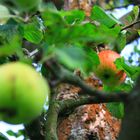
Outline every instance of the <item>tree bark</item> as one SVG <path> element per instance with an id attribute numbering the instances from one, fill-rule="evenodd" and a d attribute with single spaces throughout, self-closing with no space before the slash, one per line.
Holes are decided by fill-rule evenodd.
<path id="1" fill-rule="evenodd" d="M 122 121 L 122 127 L 120 133 L 119 139 L 117 140 L 139 140 L 140 138 L 140 89 L 139 85 L 140 81 L 140 76 L 137 82 L 136 86 L 133 91 L 133 92 L 130 93 L 130 96 L 128 102 L 125 103 L 125 115 L 123 120 Z"/>

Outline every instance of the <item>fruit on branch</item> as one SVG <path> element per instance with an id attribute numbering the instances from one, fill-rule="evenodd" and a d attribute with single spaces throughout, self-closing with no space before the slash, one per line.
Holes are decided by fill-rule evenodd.
<path id="1" fill-rule="evenodd" d="M 28 123 L 34 119 L 41 114 L 44 105 L 46 101 L 49 97 L 49 87 L 47 83 L 40 74 L 36 72 L 33 68 L 27 65 L 20 62 L 15 62 L 6 64 L 0 66 L 0 120 L 2 120 L 9 123 L 15 124 L 24 123 Z"/>
<path id="2" fill-rule="evenodd" d="M 13 1 L 15 4 L 17 6 L 22 10 L 24 11 L 32 9 L 37 7 L 41 1 L 42 0 L 13 0 Z"/>
<path id="3" fill-rule="evenodd" d="M 126 74 L 123 70 L 119 70 L 117 69 L 115 64 L 114 63 L 116 59 L 122 57 L 119 54 L 114 51 L 110 50 L 104 50 L 100 52 L 99 51 L 98 57 L 99 55 L 100 64 L 98 66 L 96 71 L 95 72 L 96 76 L 102 80 L 104 84 L 112 86 L 117 85 L 123 82 L 124 82 L 125 78 L 126 78 Z"/>

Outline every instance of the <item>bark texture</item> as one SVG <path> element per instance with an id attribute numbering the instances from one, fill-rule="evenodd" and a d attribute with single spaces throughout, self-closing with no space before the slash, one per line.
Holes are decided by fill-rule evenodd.
<path id="1" fill-rule="evenodd" d="M 71 109 L 71 112 L 67 112 L 66 115 L 62 116 L 60 114 L 59 118 L 57 130 L 59 140 L 114 140 L 118 137 L 121 121 L 113 117 L 109 111 L 107 109 L 105 104 L 92 104 L 90 105 L 85 105 L 78 107 L 75 109 Z M 65 100 L 73 98 L 77 99 L 80 91 L 80 89 L 76 87 L 67 84 L 63 84 L 59 86 L 58 91 L 58 95 L 57 99 L 60 100 Z M 96 78 L 95 77 L 91 77 L 85 80 L 88 84 L 101 90 L 102 88 L 100 81 Z"/>

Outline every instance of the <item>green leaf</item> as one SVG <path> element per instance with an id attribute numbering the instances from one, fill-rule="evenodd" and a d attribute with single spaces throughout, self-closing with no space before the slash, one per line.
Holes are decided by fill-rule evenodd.
<path id="1" fill-rule="evenodd" d="M 137 46 L 134 46 L 134 52 L 138 53 L 139 55 L 140 53 L 140 48 L 139 50 Z"/>
<path id="2" fill-rule="evenodd" d="M 139 6 L 134 6 L 133 11 L 135 19 L 133 22 L 137 20 L 139 15 Z"/>
<path id="3" fill-rule="evenodd" d="M 0 42 L 4 42 L 11 39 L 11 37 L 12 39 L 14 35 L 18 33 L 18 25 L 16 21 L 15 23 L 15 21 L 11 19 L 12 20 L 9 20 L 7 24 L 1 25 L 0 26 L 0 38 L 3 38 L 1 39 L 0 40 Z"/>
<path id="4" fill-rule="evenodd" d="M 94 50 L 87 47 L 85 47 L 85 51 L 86 59 L 85 57 L 86 61 L 86 66 L 87 64 L 86 68 L 87 66 L 87 72 L 93 71 L 92 72 L 97 69 L 97 67 L 100 63 L 99 58 L 96 52 L 94 51 L 92 51 Z"/>
<path id="5" fill-rule="evenodd" d="M 126 34 L 121 32 L 118 34 L 118 36 L 115 41 L 115 45 L 117 45 L 117 48 L 120 53 L 126 45 Z"/>
<path id="6" fill-rule="evenodd" d="M 121 70 L 124 70 L 128 76 L 132 78 L 133 80 L 136 79 L 140 72 L 140 67 L 134 66 L 130 66 L 125 63 L 124 58 L 118 58 L 115 62 L 116 67 Z"/>
<path id="7" fill-rule="evenodd" d="M 85 18 L 85 13 L 83 11 L 77 10 L 73 10 L 69 11 L 65 11 L 61 12 L 64 18 L 68 23 L 69 24 L 73 24 L 82 22 Z"/>
<path id="8" fill-rule="evenodd" d="M 84 57 L 85 53 L 84 52 L 81 48 L 73 47 L 64 47 L 62 48 L 56 49 L 56 53 L 57 57 L 60 62 L 68 67 L 68 68 L 73 69 L 80 68 L 84 67 L 84 61 L 85 63 Z"/>
<path id="9" fill-rule="evenodd" d="M 140 30 L 137 30 L 139 35 L 140 37 Z"/>
<path id="10" fill-rule="evenodd" d="M 22 33 L 24 38 L 30 42 L 37 44 L 39 44 L 43 38 L 43 34 L 41 30 L 42 29 L 38 29 L 40 28 L 34 23 L 30 23 L 28 24 L 24 24 L 22 27 Z"/>
<path id="11" fill-rule="evenodd" d="M 16 137 L 16 138 L 22 136 L 24 132 L 24 130 L 20 130 L 17 132 L 11 131 L 13 130 L 8 130 L 7 133 L 8 135 Z"/>
<path id="12" fill-rule="evenodd" d="M 128 15 L 126 18 L 126 20 L 130 23 L 132 23 L 134 19 L 133 20 L 132 15 Z"/>
<path id="13" fill-rule="evenodd" d="M 46 10 L 46 11 L 42 13 L 42 17 L 44 21 L 45 26 L 48 27 L 56 29 L 57 26 L 57 29 L 59 25 L 59 28 L 63 27 L 67 25 L 66 22 L 60 12 L 52 9 L 53 10 L 50 9 L 48 10 Z"/>
<path id="14" fill-rule="evenodd" d="M 126 83 L 122 83 L 122 84 L 112 87 L 105 85 L 103 86 L 103 90 L 106 92 L 111 92 L 109 93 L 118 92 L 128 92 L 129 93 L 132 89 L 133 87 L 131 83 L 127 83 L 126 85 Z"/>
<path id="15" fill-rule="evenodd" d="M 113 116 L 120 119 L 123 118 L 124 114 L 124 104 L 120 103 L 107 103 L 107 107 Z"/>
<path id="16" fill-rule="evenodd" d="M 107 27 L 103 25 L 98 27 L 89 23 L 82 25 L 77 24 L 72 26 L 66 27 L 61 27 L 60 25 L 58 29 L 58 25 L 55 25 L 49 28 L 48 29 L 45 33 L 45 38 L 47 43 L 51 45 L 53 44 L 57 44 L 56 45 L 59 46 L 58 44 L 73 43 L 80 42 L 80 44 L 83 44 L 87 42 L 91 41 L 99 43 L 107 43 L 112 41 L 112 42 L 117 38 L 121 28 L 119 27 L 121 26 L 117 26 L 115 27 L 110 29 Z"/>
<path id="17" fill-rule="evenodd" d="M 0 46 L 0 56 L 5 56 L 10 55 L 15 53 L 21 49 L 21 41 L 19 36 L 17 35 L 15 36 L 13 36 L 13 37 L 9 42 L 4 44 L 5 45 Z"/>
<path id="18" fill-rule="evenodd" d="M 127 26 L 137 21 L 139 16 L 139 7 L 138 6 L 134 6 L 132 11 L 128 13 L 124 16 L 121 18 L 121 22 L 125 25 L 123 26 Z"/>
<path id="19" fill-rule="evenodd" d="M 85 15 L 79 10 L 70 11 L 65 13 L 64 11 L 60 12 L 52 10 L 48 10 L 44 12 L 43 12 L 42 16 L 44 20 L 44 23 L 46 27 L 46 29 L 44 37 L 45 40 L 48 45 L 54 45 L 59 46 L 66 43 L 71 44 L 75 43 L 86 44 L 86 42 L 93 41 L 93 42 L 102 43 L 107 43 L 116 40 L 117 37 L 121 29 L 121 28 L 119 25 L 111 28 L 109 28 L 103 24 L 99 26 L 94 25 L 91 23 L 81 23 L 81 22 L 84 18 Z"/>
<path id="20" fill-rule="evenodd" d="M 7 134 L 11 136 L 16 136 L 16 133 L 11 130 L 9 130 L 8 129 Z"/>
<path id="21" fill-rule="evenodd" d="M 65 47 L 59 48 L 55 50 L 56 55 L 60 63 L 61 63 L 70 69 L 74 70 L 75 69 L 79 69 L 86 73 L 90 71 L 94 71 L 92 70 L 99 64 L 99 60 L 98 55 L 94 52 L 92 51 L 94 50 L 86 50 L 88 49 L 84 50 L 83 48 L 79 47 L 69 46 L 71 47 Z"/>
<path id="22" fill-rule="evenodd" d="M 95 5 L 92 10 L 91 15 L 90 19 L 91 18 L 93 20 L 97 21 L 102 24 L 105 25 L 110 28 L 117 24 L 119 24 L 119 21 L 118 21 L 112 16 L 108 14 L 100 7 L 96 5 Z"/>

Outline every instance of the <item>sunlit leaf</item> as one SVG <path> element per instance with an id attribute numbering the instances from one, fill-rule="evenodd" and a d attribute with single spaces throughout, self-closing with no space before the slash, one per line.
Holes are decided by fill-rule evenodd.
<path id="1" fill-rule="evenodd" d="M 125 63 L 124 58 L 118 58 L 115 62 L 116 65 L 118 69 L 123 70 L 125 71 L 127 75 L 131 77 L 132 79 L 136 79 L 136 78 L 140 72 L 140 67 L 134 66 L 130 66 Z"/>
<path id="2" fill-rule="evenodd" d="M 43 33 L 42 32 L 37 25 L 33 23 L 28 23 L 30 24 L 24 24 L 22 27 L 22 33 L 24 38 L 29 41 L 36 44 L 40 43 L 43 38 Z"/>
<path id="3" fill-rule="evenodd" d="M 96 5 L 95 5 L 92 10 L 91 17 L 92 20 L 95 20 L 101 23 L 102 24 L 107 26 L 108 27 L 113 27 L 114 25 L 119 24 L 119 21 L 118 21 L 113 17 L 105 12 L 102 8 Z"/>

